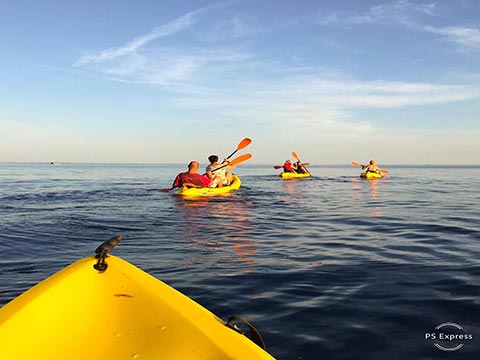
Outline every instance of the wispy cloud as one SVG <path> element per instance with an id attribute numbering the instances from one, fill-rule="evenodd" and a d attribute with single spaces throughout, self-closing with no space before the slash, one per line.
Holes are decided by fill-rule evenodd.
<path id="1" fill-rule="evenodd" d="M 480 49 L 480 28 L 460 26 L 434 26 L 426 24 L 424 19 L 435 17 L 440 19 L 444 10 L 440 10 L 440 7 L 435 3 L 421 3 L 408 0 L 397 0 L 399 1 L 385 3 L 373 6 L 360 13 L 334 12 L 327 14 L 319 14 L 317 20 L 321 24 L 327 26 L 350 26 L 380 24 L 388 26 L 394 24 L 400 25 L 412 30 L 431 33 L 443 36 L 444 40 L 452 42 L 464 48 L 471 49 Z"/>
<path id="2" fill-rule="evenodd" d="M 253 123 L 267 121 L 278 126 L 296 126 L 300 124 L 311 129 L 321 129 L 325 132 L 340 132 L 349 126 L 353 133 L 362 133 L 371 131 L 372 125 L 355 117 L 356 110 L 394 109 L 443 104 L 480 98 L 480 87 L 475 85 L 447 85 L 428 83 L 393 82 L 379 81 L 358 81 L 339 78 L 328 79 L 322 74 L 306 74 L 302 76 L 295 71 L 295 75 L 278 77 L 267 81 L 239 81 L 226 93 L 220 88 L 208 93 L 193 93 L 175 97 L 175 104 L 182 108 L 216 111 L 220 118 L 236 121 L 248 119 Z"/>
<path id="3" fill-rule="evenodd" d="M 434 3 L 424 3 L 412 2 L 408 0 L 400 0 L 398 1 L 385 3 L 372 6 L 360 13 L 338 12 L 332 12 L 328 14 L 318 14 L 317 21 L 324 25 L 353 25 L 370 24 L 382 22 L 389 22 L 392 20 L 399 23 L 408 24 L 412 22 L 418 16 L 426 15 L 433 16 L 437 14 L 437 5 Z"/>
<path id="4" fill-rule="evenodd" d="M 195 11 L 184 15 L 183 16 L 156 28 L 147 34 L 140 36 L 129 42 L 119 47 L 107 49 L 100 52 L 83 56 L 73 65 L 78 66 L 94 63 L 99 63 L 113 60 L 119 57 L 127 55 L 135 51 L 148 43 L 161 37 L 168 36 L 188 28 L 192 26 L 196 21 L 196 17 L 199 11 Z"/>
<path id="5" fill-rule="evenodd" d="M 463 47 L 471 49 L 480 49 L 480 29 L 478 28 L 461 27 L 457 26 L 439 27 L 424 26 L 418 28 L 425 31 L 437 34 L 444 35 L 446 40 L 454 42 Z"/>
<path id="6" fill-rule="evenodd" d="M 141 35 L 126 43 L 118 47 L 109 48 L 99 52 L 85 55 L 75 62 L 73 66 L 80 66 L 90 64 L 100 63 L 113 60 L 117 58 L 131 54 L 151 42 L 160 38 L 170 36 L 174 34 L 185 30 L 192 27 L 198 22 L 202 15 L 216 9 L 228 6 L 236 2 L 236 0 L 223 3 L 207 6 L 187 13 L 169 22 L 156 27 L 147 34 Z"/>
<path id="7" fill-rule="evenodd" d="M 476 84 L 454 85 L 431 83 L 392 81 L 373 81 L 356 80 L 344 75 L 336 69 L 323 68 L 296 60 L 275 59 L 262 56 L 258 49 L 249 46 L 250 36 L 260 31 L 246 15 L 238 15 L 205 25 L 206 15 L 213 7 L 208 7 L 188 13 L 151 31 L 121 46 L 83 57 L 75 65 L 115 81 L 152 85 L 161 87 L 173 108 L 202 110 L 197 113 L 215 113 L 217 117 L 238 120 L 248 118 L 253 122 L 274 123 L 292 126 L 300 121 L 305 125 L 333 132 L 342 131 L 347 127 L 358 133 L 370 132 L 373 124 L 353 118 L 355 111 L 361 109 L 392 109 L 450 103 L 480 98 L 480 89 Z M 454 38 L 456 42 L 467 41 L 474 46 L 478 40 L 476 32 L 465 32 L 458 28 L 439 28 L 423 25 L 418 21 L 418 17 L 440 16 L 436 3 L 418 3 L 406 0 L 401 0 L 374 6 L 359 14 L 333 13 L 321 19 L 323 24 L 341 24 L 356 25 L 395 21 L 403 26 Z M 174 45 L 166 46 L 152 40 L 173 35 L 189 28 L 194 29 L 188 45 Z M 225 38 L 247 38 L 245 42 L 237 41 L 233 47 Z M 210 35 L 220 32 L 219 36 Z"/>

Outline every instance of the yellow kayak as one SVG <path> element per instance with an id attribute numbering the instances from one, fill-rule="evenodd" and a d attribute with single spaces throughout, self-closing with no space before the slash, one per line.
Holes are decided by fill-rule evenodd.
<path id="1" fill-rule="evenodd" d="M 310 177 L 311 175 L 310 173 L 304 174 L 292 173 L 286 172 L 282 172 L 280 175 L 281 177 L 285 179 L 290 178 L 303 178 Z"/>
<path id="2" fill-rule="evenodd" d="M 380 173 L 368 172 L 364 172 L 360 174 L 361 179 L 362 178 L 369 179 L 376 179 L 381 178 L 384 176 Z"/>
<path id="3" fill-rule="evenodd" d="M 203 188 L 186 188 L 182 187 L 177 190 L 175 194 L 186 196 L 209 196 L 228 193 L 230 191 L 239 189 L 241 185 L 241 181 L 237 176 L 233 174 L 233 180 L 231 184 L 227 186 L 224 186 L 220 188 L 211 188 L 207 187 Z"/>
<path id="4" fill-rule="evenodd" d="M 245 336 L 229 327 L 212 313 L 186 296 L 131 264 L 115 256 L 106 257 L 107 270 L 101 271 L 94 269 L 97 259 L 92 256 L 78 261 L 41 282 L 0 309 L 0 359 L 70 360 L 89 359 L 156 359 L 274 359 Z"/>

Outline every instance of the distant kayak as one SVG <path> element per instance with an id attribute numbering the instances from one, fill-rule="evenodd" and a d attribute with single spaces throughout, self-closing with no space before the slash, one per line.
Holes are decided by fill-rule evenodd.
<path id="1" fill-rule="evenodd" d="M 176 192 L 176 194 L 186 196 L 210 196 L 227 193 L 233 190 L 236 190 L 240 188 L 241 184 L 239 177 L 233 174 L 233 180 L 231 184 L 227 186 L 224 186 L 220 188 L 207 188 L 209 187 L 201 188 L 186 188 L 180 187 Z"/>
<path id="2" fill-rule="evenodd" d="M 236 359 L 274 359 L 270 355 L 245 336 L 234 330 L 208 310 L 171 287 L 118 257 L 108 256 L 105 261 L 109 267 L 101 271 L 93 267 L 98 261 L 92 256 L 78 261 L 41 282 L 0 309 L 0 359 L 33 359 L 37 360 L 84 359 Z"/>
<path id="3" fill-rule="evenodd" d="M 310 173 L 304 174 L 293 173 L 287 172 L 282 172 L 279 176 L 285 179 L 292 178 L 303 178 L 310 177 L 311 175 Z"/>
<path id="4" fill-rule="evenodd" d="M 362 178 L 369 179 L 376 179 L 381 178 L 384 176 L 380 173 L 368 172 L 364 172 L 360 174 L 361 179 Z"/>

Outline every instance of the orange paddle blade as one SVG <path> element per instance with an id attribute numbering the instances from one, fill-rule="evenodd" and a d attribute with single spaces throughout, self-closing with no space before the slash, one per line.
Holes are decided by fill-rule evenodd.
<path id="1" fill-rule="evenodd" d="M 362 165 L 356 162 L 352 162 L 352 165 L 355 166 L 360 166 Z"/>
<path id="2" fill-rule="evenodd" d="M 238 150 L 239 150 L 243 149 L 249 145 L 253 141 L 249 138 L 245 138 L 238 144 L 237 149 Z"/>
<path id="3" fill-rule="evenodd" d="M 381 173 L 388 174 L 390 171 L 382 169 L 383 170 L 380 170 Z"/>
<path id="4" fill-rule="evenodd" d="M 299 160 L 299 158 L 296 152 L 292 152 L 292 156 L 298 160 Z"/>
<path id="5" fill-rule="evenodd" d="M 248 160 L 252 157 L 252 154 L 245 154 L 240 156 L 239 156 L 231 161 L 230 164 L 231 165 L 235 165 Z"/>
<path id="6" fill-rule="evenodd" d="M 276 169 L 280 169 L 284 167 L 283 166 L 272 166 Z"/>

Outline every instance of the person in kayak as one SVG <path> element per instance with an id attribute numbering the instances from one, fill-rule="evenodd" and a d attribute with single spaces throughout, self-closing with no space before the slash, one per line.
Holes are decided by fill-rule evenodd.
<path id="1" fill-rule="evenodd" d="M 203 175 L 197 173 L 200 164 L 196 161 L 191 161 L 188 165 L 188 172 L 179 173 L 176 177 L 173 183 L 172 188 L 177 187 L 197 187 L 195 188 L 208 187 L 211 182 L 209 178 Z"/>
<path id="2" fill-rule="evenodd" d="M 295 165 L 293 164 L 292 164 L 290 160 L 286 160 L 283 166 L 283 172 L 290 173 L 297 173 L 296 169 L 297 170 Z"/>
<path id="3" fill-rule="evenodd" d="M 305 168 L 304 164 L 299 161 L 298 161 L 293 165 L 296 170 L 297 173 L 302 174 L 307 174 L 310 172 Z"/>
<path id="4" fill-rule="evenodd" d="M 380 170 L 378 166 L 376 164 L 375 160 L 370 160 L 369 165 L 366 166 L 362 166 L 362 170 L 365 170 L 365 172 L 370 172 L 380 174 Z"/>
<path id="5" fill-rule="evenodd" d="M 220 187 L 227 186 L 231 184 L 233 180 L 233 176 L 231 172 L 226 172 L 226 170 L 232 170 L 237 167 L 234 165 L 230 165 L 230 162 L 226 159 L 221 163 L 218 162 L 219 159 L 217 155 L 212 155 L 207 158 L 210 162 L 210 165 L 207 166 L 206 171 L 206 175 L 210 180 L 210 187 Z M 216 171 L 214 170 L 224 165 L 225 162 L 228 165 Z"/>

